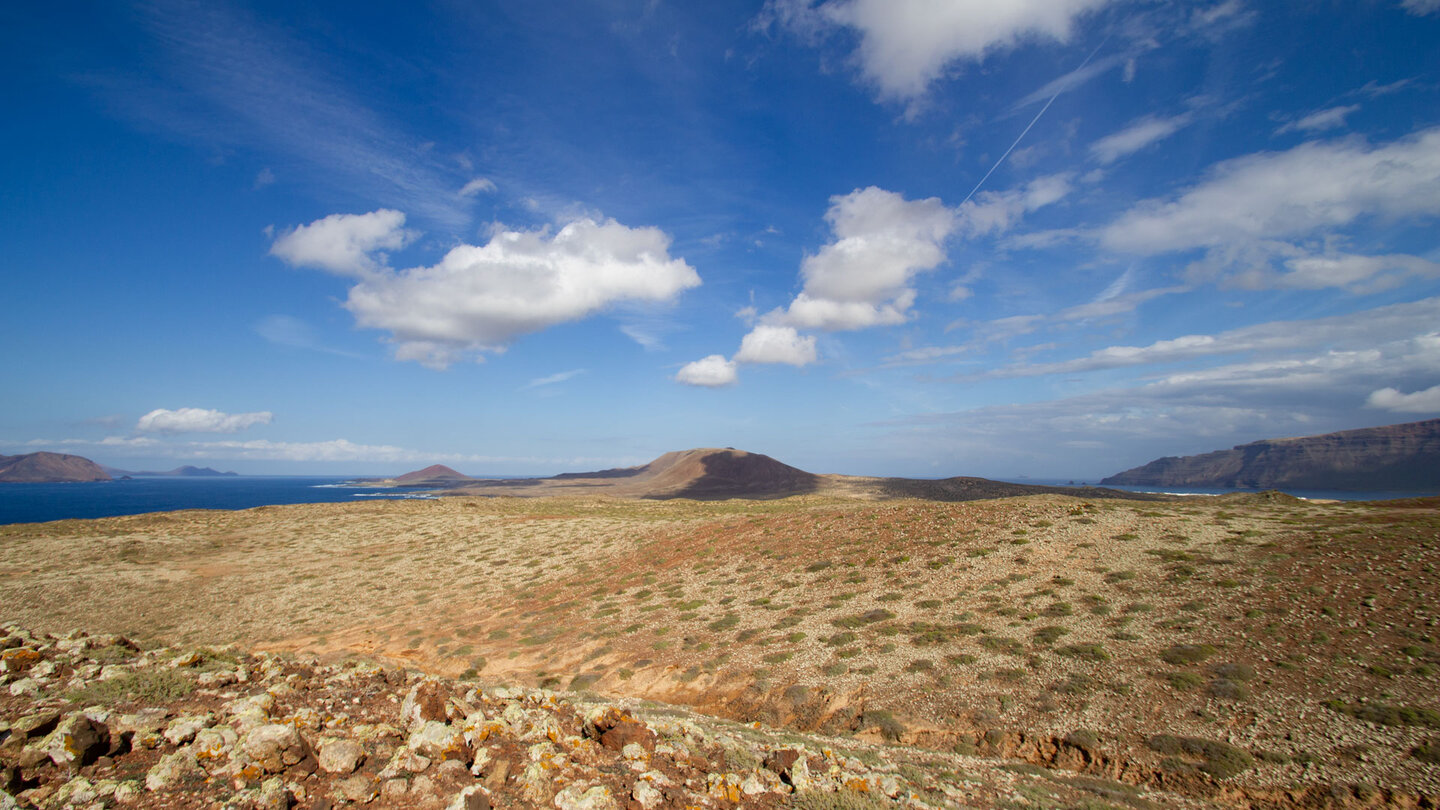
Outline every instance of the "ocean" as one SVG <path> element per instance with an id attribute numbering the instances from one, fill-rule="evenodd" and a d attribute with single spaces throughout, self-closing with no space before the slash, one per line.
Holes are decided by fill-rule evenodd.
<path id="1" fill-rule="evenodd" d="M 186 509 L 241 509 L 278 504 L 345 502 L 378 498 L 410 498 L 433 497 L 411 490 L 389 488 L 340 486 L 353 478 L 301 476 L 227 476 L 223 477 L 142 477 L 104 482 L 63 483 L 0 483 L 0 525 L 78 518 L 84 519 Z"/>
<path id="2" fill-rule="evenodd" d="M 306 476 L 229 476 L 225 477 L 146 477 L 106 482 L 36 484 L 0 483 L 0 525 L 79 518 L 83 519 L 185 509 L 241 509 L 278 504 L 348 502 L 377 498 L 434 498 L 416 490 L 341 485 L 354 478 Z M 1432 492 L 1343 492 L 1312 490 L 1293 490 L 1289 494 L 1310 499 L 1377 500 L 1437 494 Z M 1171 487 L 1172 494 L 1215 495 L 1237 490 Z M 1075 485 L 1080 482 L 1033 479 L 1010 479 L 1017 484 Z M 1147 487 L 1112 487 L 1137 492 L 1161 491 L 1167 488 Z"/>

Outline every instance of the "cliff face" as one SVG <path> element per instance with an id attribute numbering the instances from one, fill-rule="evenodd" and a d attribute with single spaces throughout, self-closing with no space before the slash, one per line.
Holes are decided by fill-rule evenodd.
<path id="1" fill-rule="evenodd" d="M 45 452 L 38 452 L 30 454 L 14 456 L 0 456 L 0 482 L 23 483 L 101 481 L 111 480 L 111 476 L 91 460 L 78 456 Z"/>
<path id="2" fill-rule="evenodd" d="M 1440 489 L 1440 419 L 1297 438 L 1263 440 L 1220 451 L 1185 457 L 1166 457 L 1102 480 L 1105 485 L 1190 486 L 1233 488 L 1300 488 L 1363 491 Z"/>

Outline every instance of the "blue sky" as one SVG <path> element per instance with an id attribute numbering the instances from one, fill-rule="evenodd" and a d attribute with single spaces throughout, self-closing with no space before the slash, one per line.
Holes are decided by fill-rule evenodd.
<path id="1" fill-rule="evenodd" d="M 202 464 L 255 473 L 397 472 L 440 461 L 472 474 L 550 473 L 640 463 L 665 451 L 700 446 L 740 446 L 816 472 L 1092 479 L 1151 460 L 1255 440 L 1440 417 L 1440 1 L 1260 2 L 1253 0 L 834 0 L 344 3 L 154 2 L 6 4 L 0 11 L 3 119 L 0 123 L 0 333 L 6 393 L 0 400 L 0 452 L 67 451 L 130 469 Z"/>

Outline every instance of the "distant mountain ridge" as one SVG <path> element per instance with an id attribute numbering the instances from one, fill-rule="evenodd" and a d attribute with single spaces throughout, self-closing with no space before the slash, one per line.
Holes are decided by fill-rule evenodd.
<path id="1" fill-rule="evenodd" d="M 17 483 L 82 482 L 111 480 L 111 476 L 95 462 L 83 457 L 42 451 L 35 453 L 13 456 L 0 456 L 0 482 Z"/>
<path id="2" fill-rule="evenodd" d="M 1353 491 L 1405 490 L 1440 490 L 1440 418 L 1424 421 L 1304 437 L 1261 440 L 1225 450 L 1184 457 L 1164 457 L 1102 480 L 1101 485 L 1156 486 L 1188 486 L 1226 488 L 1293 488 Z"/>
<path id="3" fill-rule="evenodd" d="M 207 467 L 202 468 L 189 465 L 185 465 L 165 472 L 153 471 L 128 471 L 101 465 L 105 471 L 114 477 L 130 476 L 131 477 L 224 477 L 237 476 L 238 474 L 232 471 L 223 472 Z"/>

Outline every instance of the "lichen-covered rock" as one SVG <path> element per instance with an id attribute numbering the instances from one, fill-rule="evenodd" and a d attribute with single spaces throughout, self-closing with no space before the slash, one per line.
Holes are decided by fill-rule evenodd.
<path id="1" fill-rule="evenodd" d="M 576 784 L 565 787 L 554 797 L 553 804 L 559 810 L 619 810 L 619 806 L 609 788 L 603 785 L 588 787 Z"/>
<path id="2" fill-rule="evenodd" d="M 239 734 L 229 727 L 220 726 L 203 729 L 197 732 L 190 747 L 199 763 L 208 769 L 225 760 L 238 742 Z"/>
<path id="3" fill-rule="evenodd" d="M 109 747 L 110 737 L 108 728 L 103 724 L 95 722 L 82 713 L 76 712 L 65 716 L 56 727 L 40 744 L 51 760 L 59 767 L 77 770 L 102 755 Z"/>
<path id="4" fill-rule="evenodd" d="M 472 785 L 461 790 L 447 806 L 445 810 L 491 810 L 492 805 L 490 797 L 483 786 L 477 785 Z"/>
<path id="5" fill-rule="evenodd" d="M 35 650 L 23 647 L 17 647 L 0 651 L 0 669 L 6 672 L 13 673 L 24 672 L 42 660 L 41 654 Z"/>
<path id="6" fill-rule="evenodd" d="M 172 745 L 177 746 L 190 742 L 200 730 L 214 725 L 214 716 L 207 714 L 201 715 L 192 715 L 176 718 L 167 724 L 163 733 L 164 738 Z"/>
<path id="7" fill-rule="evenodd" d="M 446 704 L 451 695 L 449 687 L 435 679 L 427 678 L 416 683 L 407 693 L 401 705 L 399 720 L 403 729 L 412 730 L 430 721 L 443 722 L 447 719 Z"/>
<path id="8" fill-rule="evenodd" d="M 281 724 L 269 724 L 256 727 L 248 732 L 240 741 L 240 747 L 248 757 L 266 773 L 279 773 L 289 767 L 297 764 L 306 757 L 308 750 L 304 740 L 297 729 L 292 726 Z"/>
<path id="9" fill-rule="evenodd" d="M 328 738 L 321 741 L 318 747 L 318 766 L 323 772 L 344 775 L 348 775 L 354 772 L 365 759 L 365 750 L 361 744 L 351 739 Z"/>
<path id="10" fill-rule="evenodd" d="M 158 733 L 164 730 L 168 724 L 169 710 L 162 708 L 143 708 L 132 713 L 122 714 L 115 717 L 111 724 L 112 734 L 119 736 L 133 736 L 139 733 Z"/>
<path id="11" fill-rule="evenodd" d="M 180 786 L 191 785 L 203 782 L 207 776 L 205 772 L 198 764 L 193 753 L 187 749 L 181 749 L 163 757 L 148 771 L 145 781 L 146 790 L 157 791 L 173 789 Z"/>
<path id="12" fill-rule="evenodd" d="M 414 730 L 407 741 L 407 747 L 430 760 L 458 759 L 469 761 L 470 752 L 461 729 L 436 721 L 425 721 L 420 727 Z"/>
<path id="13" fill-rule="evenodd" d="M 380 787 L 374 778 L 364 775 L 355 775 L 335 783 L 333 791 L 334 799 L 364 804 L 373 800 L 380 794 Z"/>

